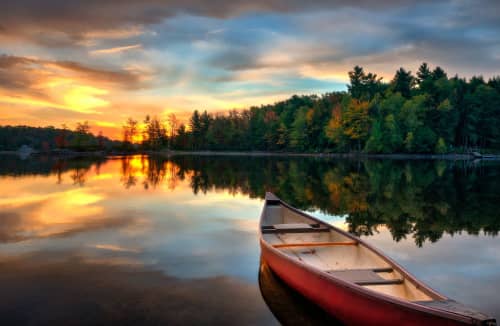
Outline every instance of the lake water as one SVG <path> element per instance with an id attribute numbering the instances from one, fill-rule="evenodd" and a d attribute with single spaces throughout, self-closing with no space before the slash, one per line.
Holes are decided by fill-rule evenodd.
<path id="1" fill-rule="evenodd" d="M 100 160 L 39 158 L 21 160 L 14 156 L 1 156 L 0 164 L 0 317 L 7 324 L 178 324 L 238 324 L 245 325 L 286 323 L 315 324 L 334 321 L 320 310 L 286 287 L 261 263 L 257 229 L 265 191 L 272 191 L 290 204 L 362 237 L 392 257 L 420 279 L 444 294 L 500 318 L 500 198 L 500 164 L 493 162 L 468 163 L 447 161 L 341 160 L 321 158 L 176 156 L 168 159 L 143 156 L 109 158 Z"/>

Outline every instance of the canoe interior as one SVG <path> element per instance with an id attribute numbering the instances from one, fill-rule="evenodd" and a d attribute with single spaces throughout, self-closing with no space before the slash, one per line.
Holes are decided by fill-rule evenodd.
<path id="1" fill-rule="evenodd" d="M 382 257 L 371 249 L 326 224 L 320 223 L 285 206 L 276 201 L 272 203 L 268 201 L 262 217 L 261 225 L 263 240 L 290 257 L 296 259 L 321 271 L 329 273 L 333 276 L 380 293 L 396 297 L 403 300 L 423 302 L 442 299 L 444 298 L 424 291 L 408 279 Z"/>

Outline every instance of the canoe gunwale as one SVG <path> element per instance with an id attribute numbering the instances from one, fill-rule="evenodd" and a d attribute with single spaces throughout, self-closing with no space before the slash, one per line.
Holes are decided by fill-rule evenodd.
<path id="1" fill-rule="evenodd" d="M 375 291 L 353 283 L 343 280 L 303 262 L 292 258 L 263 239 L 262 224 L 267 207 L 267 203 L 268 197 L 274 206 L 278 200 L 279 204 L 296 213 L 314 221 L 325 225 L 337 232 L 357 242 L 375 253 L 390 265 L 394 270 L 399 272 L 403 278 L 411 282 L 420 290 L 426 294 L 439 300 L 449 300 L 451 299 L 434 290 L 412 275 L 401 266 L 376 248 L 367 243 L 363 240 L 347 232 L 297 209 L 287 204 L 271 193 L 266 193 L 266 199 L 263 210 L 260 217 L 259 228 L 259 235 L 260 245 L 273 254 L 277 255 L 291 263 L 297 265 L 305 270 L 339 286 L 343 287 L 356 294 L 372 300 L 381 300 L 387 303 L 406 308 L 412 310 L 430 314 L 439 317 L 451 319 L 460 322 L 470 323 L 474 321 L 473 318 L 459 314 L 425 306 Z"/>

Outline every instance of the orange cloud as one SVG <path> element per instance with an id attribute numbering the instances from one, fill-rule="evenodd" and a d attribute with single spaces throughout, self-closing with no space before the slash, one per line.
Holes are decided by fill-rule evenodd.
<path id="1" fill-rule="evenodd" d="M 71 111 L 86 114 L 100 114 L 99 109 L 110 105 L 110 101 L 106 98 L 111 90 L 130 89 L 136 89 L 140 87 L 142 78 L 131 69 L 116 71 L 102 69 L 85 66 L 76 62 L 44 60 L 36 58 L 9 56 L 2 55 L 0 59 L 0 102 L 6 104 L 13 104 L 39 108 L 50 108 Z"/>
<path id="2" fill-rule="evenodd" d="M 143 45 L 139 44 L 135 44 L 133 45 L 132 45 L 117 47 L 103 49 L 91 51 L 90 53 L 93 55 L 113 54 L 131 50 L 136 49 L 141 49 Z"/>

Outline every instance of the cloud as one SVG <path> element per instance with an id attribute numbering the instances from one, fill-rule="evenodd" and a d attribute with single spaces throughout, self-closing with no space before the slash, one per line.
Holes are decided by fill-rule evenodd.
<path id="1" fill-rule="evenodd" d="M 144 81 L 147 76 L 137 73 L 133 69 L 125 70 L 113 70 L 90 67 L 76 62 L 68 61 L 45 60 L 36 58 L 1 55 L 0 60 L 0 102 L 38 107 L 49 107 L 83 113 L 95 113 L 97 108 L 108 106 L 109 102 L 102 98 L 112 89 L 136 90 L 147 85 Z"/>
<path id="2" fill-rule="evenodd" d="M 89 245 L 90 247 L 102 250 L 116 252 L 136 253 L 138 253 L 142 251 L 140 249 L 132 248 L 128 248 L 121 246 L 109 244 L 98 244 L 94 245 Z"/>
<path id="3" fill-rule="evenodd" d="M 500 45 L 497 36 L 500 26 L 495 27 L 478 19 L 473 20 L 465 26 L 457 20 L 468 1 L 451 3 L 443 2 L 432 4 L 416 4 L 411 8 L 396 6 L 385 12 L 346 8 L 336 11 L 312 12 L 291 16 L 284 21 L 280 20 L 281 25 L 288 25 L 287 29 L 276 32 L 272 29 L 265 35 L 261 32 L 250 33 L 245 39 L 247 43 L 226 43 L 207 57 L 207 63 L 227 72 L 217 79 L 222 82 L 242 79 L 252 76 L 289 73 L 301 77 L 345 81 L 348 72 L 355 64 L 368 65 L 368 69 L 389 79 L 400 66 L 405 66 L 415 70 L 422 61 L 443 66 L 452 75 L 456 73 L 470 77 L 475 74 L 482 74 L 488 77 L 500 73 L 498 51 Z"/>
<path id="4" fill-rule="evenodd" d="M 335 10 L 346 7 L 376 10 L 413 5 L 414 1 L 403 1 L 389 0 L 373 2 L 368 0 L 356 1 L 339 0 L 333 1 L 323 0 L 306 2 L 298 0 L 258 0 L 249 2 L 245 0 L 221 0 L 214 3 L 201 0 L 170 1 L 150 0 L 128 0 L 120 1 L 119 6 L 114 0 L 76 0 L 69 3 L 64 0 L 55 0 L 50 2 L 34 0 L 8 0 L 2 2 L 0 13 L 0 20 L 3 26 L 2 33 L 4 37 L 28 39 L 39 44 L 65 46 L 77 44 L 88 38 L 90 34 L 99 35 L 107 32 L 157 24 L 168 18 L 182 14 L 219 18 L 230 18 L 248 13 L 261 12 L 284 13 L 311 11 L 326 9 Z"/>
<path id="5" fill-rule="evenodd" d="M 0 226 L 0 243 L 7 243 L 38 239 L 51 238 L 68 238 L 83 233 L 99 231 L 109 229 L 118 229 L 137 225 L 141 222 L 136 218 L 127 215 L 123 216 L 98 216 L 87 215 L 83 218 L 70 218 L 58 223 L 42 220 L 38 217 L 27 213 L 21 214 L 8 209 L 0 213 L 0 218 L 3 222 Z M 49 202 L 45 201 L 46 202 L 28 204 L 23 206 L 22 210 L 28 211 L 31 209 L 40 210 Z"/>
<path id="6" fill-rule="evenodd" d="M 91 82 L 100 85 L 112 85 L 128 89 L 136 89 L 142 87 L 141 80 L 141 76 L 135 73 L 133 69 L 127 70 L 114 70 L 90 67 L 77 62 L 69 61 L 46 60 L 35 58 L 4 55 L 0 55 L 0 88 L 9 88 L 13 89 L 22 88 L 29 88 L 42 82 L 50 82 L 52 78 L 58 77 L 62 79 L 67 78 L 74 80 Z"/>
<path id="7" fill-rule="evenodd" d="M 141 49 L 143 45 L 139 44 L 133 44 L 135 45 L 130 45 L 126 46 L 116 47 L 104 49 L 94 50 L 89 53 L 96 55 L 103 54 L 113 54 L 122 52 L 135 49 Z"/>

